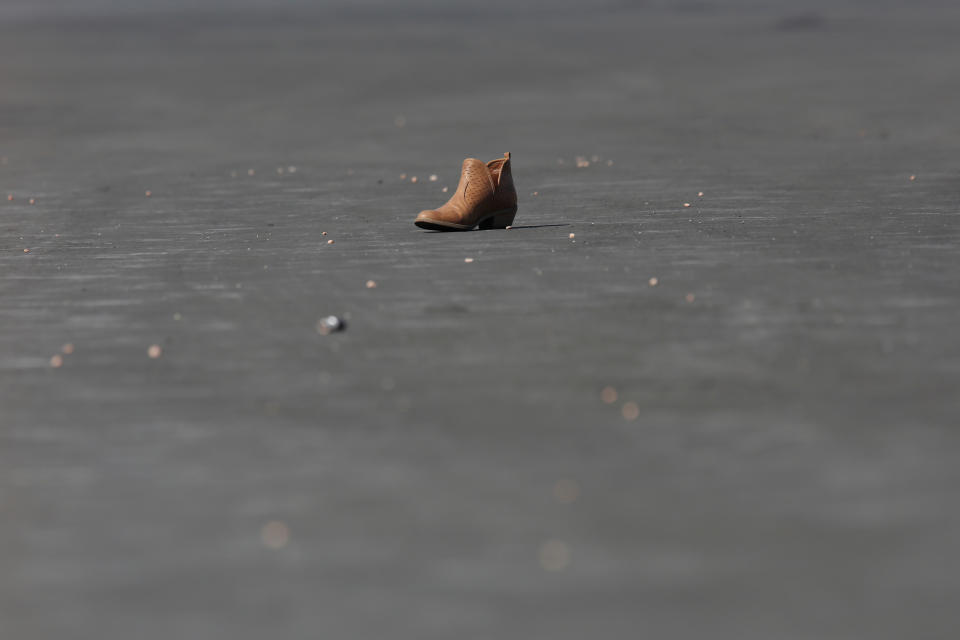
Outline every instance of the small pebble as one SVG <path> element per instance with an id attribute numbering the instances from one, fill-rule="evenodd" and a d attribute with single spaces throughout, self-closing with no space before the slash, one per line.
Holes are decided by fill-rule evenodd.
<path id="1" fill-rule="evenodd" d="M 658 278 L 654 277 L 651 277 L 648 282 L 650 287 L 654 287 L 658 285 Z"/>
<path id="2" fill-rule="evenodd" d="M 278 521 L 271 521 L 264 525 L 261 530 L 261 539 L 265 547 L 274 550 L 279 550 L 285 547 L 289 541 L 289 528 L 285 523 Z"/>
<path id="3" fill-rule="evenodd" d="M 287 170 L 289 173 L 296 173 L 297 169 L 297 167 L 295 166 L 289 166 L 288 165 Z"/>
<path id="4" fill-rule="evenodd" d="M 683 207 L 688 208 L 692 205 L 688 202 L 684 202 L 686 203 L 683 203 Z"/>
<path id="5" fill-rule="evenodd" d="M 474 260 L 474 258 L 470 257 L 466 258 L 464 260 L 465 263 L 472 263 Z"/>
<path id="6" fill-rule="evenodd" d="M 327 234 L 326 230 L 325 232 L 324 230 L 322 233 L 322 236 L 326 236 Z"/>
<path id="7" fill-rule="evenodd" d="M 639 408 L 636 403 L 631 401 L 624 404 L 622 408 L 622 413 L 623 417 L 627 420 L 635 420 L 639 415 Z"/>
<path id="8" fill-rule="evenodd" d="M 577 156 L 575 160 L 577 168 L 582 168 L 589 167 L 590 163 L 585 157 L 581 156 Z"/>
<path id="9" fill-rule="evenodd" d="M 327 244 L 330 245 L 334 244 L 334 240 L 332 239 L 331 239 L 327 241 Z"/>
<path id="10" fill-rule="evenodd" d="M 399 175 L 401 180 L 405 180 L 407 176 L 407 174 L 403 173 Z"/>
<path id="11" fill-rule="evenodd" d="M 615 388 L 609 386 L 604 388 L 601 392 L 601 400 L 606 404 L 611 404 L 617 401 L 618 397 L 618 393 Z"/>
<path id="12" fill-rule="evenodd" d="M 417 176 L 412 176 L 410 180 L 412 184 L 413 183 L 416 183 L 418 180 Z"/>
<path id="13" fill-rule="evenodd" d="M 247 172 L 248 176 L 254 176 L 255 174 L 255 170 L 251 168 Z"/>
<path id="14" fill-rule="evenodd" d="M 531 194 L 534 196 L 538 196 L 538 191 L 535 191 Z"/>
<path id="15" fill-rule="evenodd" d="M 687 293 L 685 297 L 686 302 L 690 303 L 694 302 L 696 296 L 692 293 Z"/>
<path id="16" fill-rule="evenodd" d="M 613 166 L 614 163 L 613 160 L 607 160 L 607 166 Z"/>
<path id="17" fill-rule="evenodd" d="M 8 201 L 13 201 L 14 199 L 14 198 L 13 194 L 9 194 L 7 197 Z"/>
<path id="18" fill-rule="evenodd" d="M 30 198 L 29 200 L 29 204 L 32 205 L 36 202 L 34 198 Z"/>
<path id="19" fill-rule="evenodd" d="M 557 572 L 565 570 L 570 562 L 570 549 L 564 542 L 556 540 L 549 540 L 542 545 L 538 553 L 539 562 L 544 570 L 552 572 Z"/>
<path id="20" fill-rule="evenodd" d="M 701 191 L 697 193 L 698 197 L 702 197 L 704 196 L 704 192 Z"/>
<path id="21" fill-rule="evenodd" d="M 63 364 L 63 359 L 61 355 L 57 354 L 52 356 L 50 360 L 50 366 L 54 368 L 60 368 Z"/>
<path id="22" fill-rule="evenodd" d="M 436 174 L 432 174 L 429 176 L 429 180 L 432 182 L 434 182 L 438 180 L 438 176 Z"/>
<path id="23" fill-rule="evenodd" d="M 150 190 L 146 190 L 148 191 L 145 191 L 145 196 L 147 197 L 151 197 L 152 193 Z"/>
<path id="24" fill-rule="evenodd" d="M 151 359 L 155 359 L 159 358 L 162 354 L 162 349 L 158 344 L 154 344 L 148 347 L 147 354 Z"/>
<path id="25" fill-rule="evenodd" d="M 377 287 L 377 283 L 373 280 L 368 280 L 366 283 L 366 288 L 371 289 L 375 288 Z"/>
<path id="26" fill-rule="evenodd" d="M 505 227 L 505 229 L 510 230 L 513 228 L 512 225 L 509 225 Z"/>
<path id="27" fill-rule="evenodd" d="M 69 355 L 74 353 L 74 345 L 71 343 L 67 343 L 62 346 L 61 350 L 63 354 L 68 355 Z"/>
<path id="28" fill-rule="evenodd" d="M 278 175 L 282 175 L 284 172 L 284 168 L 282 167 L 277 167 L 276 171 Z"/>
<path id="29" fill-rule="evenodd" d="M 30 251 L 30 249 L 28 248 L 24 248 L 23 251 L 25 253 L 29 253 Z"/>
<path id="30" fill-rule="evenodd" d="M 316 328 L 317 332 L 323 335 L 327 335 L 331 333 L 342 331 L 346 328 L 345 322 L 338 317 L 333 315 L 332 315 L 321 318 L 317 323 Z"/>
<path id="31" fill-rule="evenodd" d="M 575 233 L 570 233 L 569 236 L 570 239 L 574 239 L 575 237 Z"/>
<path id="32" fill-rule="evenodd" d="M 569 504 L 574 502 L 580 495 L 580 487 L 575 481 L 567 479 L 561 479 L 555 483 L 554 490 L 554 496 L 557 502 L 564 504 Z"/>
<path id="33" fill-rule="evenodd" d="M 916 175 L 911 175 L 909 178 L 910 181 L 915 181 L 916 179 Z"/>
<path id="34" fill-rule="evenodd" d="M 442 188 L 442 192 L 444 193 L 448 192 L 448 186 L 447 188 L 446 186 Z"/>

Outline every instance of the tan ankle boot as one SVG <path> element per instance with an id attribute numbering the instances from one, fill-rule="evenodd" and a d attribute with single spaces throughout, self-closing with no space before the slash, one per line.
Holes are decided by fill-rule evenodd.
<path id="1" fill-rule="evenodd" d="M 503 158 L 486 163 L 473 158 L 464 159 L 459 186 L 447 203 L 436 209 L 422 211 L 415 220 L 416 226 L 427 229 L 444 231 L 469 230 L 478 225 L 482 229 L 504 228 L 512 224 L 517 210 L 517 196 L 512 177 L 509 153 L 505 153 Z"/>

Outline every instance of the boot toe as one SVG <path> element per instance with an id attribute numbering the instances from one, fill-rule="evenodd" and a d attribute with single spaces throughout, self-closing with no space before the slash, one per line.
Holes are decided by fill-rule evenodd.
<path id="1" fill-rule="evenodd" d="M 415 221 L 442 221 L 443 217 L 437 210 L 422 210 L 417 216 Z"/>
<path id="2" fill-rule="evenodd" d="M 439 230 L 444 226 L 445 222 L 441 213 L 436 210 L 424 210 L 418 214 L 414 222 L 417 227 L 434 230 Z"/>
<path id="3" fill-rule="evenodd" d="M 424 229 L 448 231 L 455 230 L 466 230 L 472 228 L 468 225 L 460 224 L 458 216 L 452 216 L 445 212 L 442 210 L 425 210 L 420 212 L 416 218 L 414 224 L 419 227 Z"/>

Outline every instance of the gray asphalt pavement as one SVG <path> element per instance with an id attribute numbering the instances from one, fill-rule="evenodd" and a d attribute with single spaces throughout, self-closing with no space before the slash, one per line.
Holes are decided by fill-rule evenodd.
<path id="1" fill-rule="evenodd" d="M 959 627 L 960 279 L 960 9 L 953 3 L 835 3 L 605 2 L 223 3 L 17 2 L 0 8 L 0 637 L 13 639 L 482 638 L 954 639 Z M 444 203 L 466 155 L 489 160 L 511 150 L 521 202 L 515 229 L 453 234 L 423 232 L 411 224 L 417 211 Z M 347 319 L 347 331 L 321 336 L 316 320 L 332 313 Z"/>

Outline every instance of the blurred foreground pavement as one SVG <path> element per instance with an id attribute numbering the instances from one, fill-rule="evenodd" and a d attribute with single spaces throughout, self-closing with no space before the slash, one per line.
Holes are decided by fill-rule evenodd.
<path id="1" fill-rule="evenodd" d="M 960 627 L 957 493 L 960 486 L 960 123 L 960 10 L 953 2 L 776 2 L 343 3 L 15 1 L 0 5 L 0 637 L 13 639 L 492 638 L 953 639 Z M 494 159 L 511 150 L 521 202 L 515 230 L 460 234 L 427 234 L 410 224 L 417 211 L 446 201 L 465 155 Z M 348 318 L 348 331 L 321 337 L 315 321 L 331 312 Z"/>

